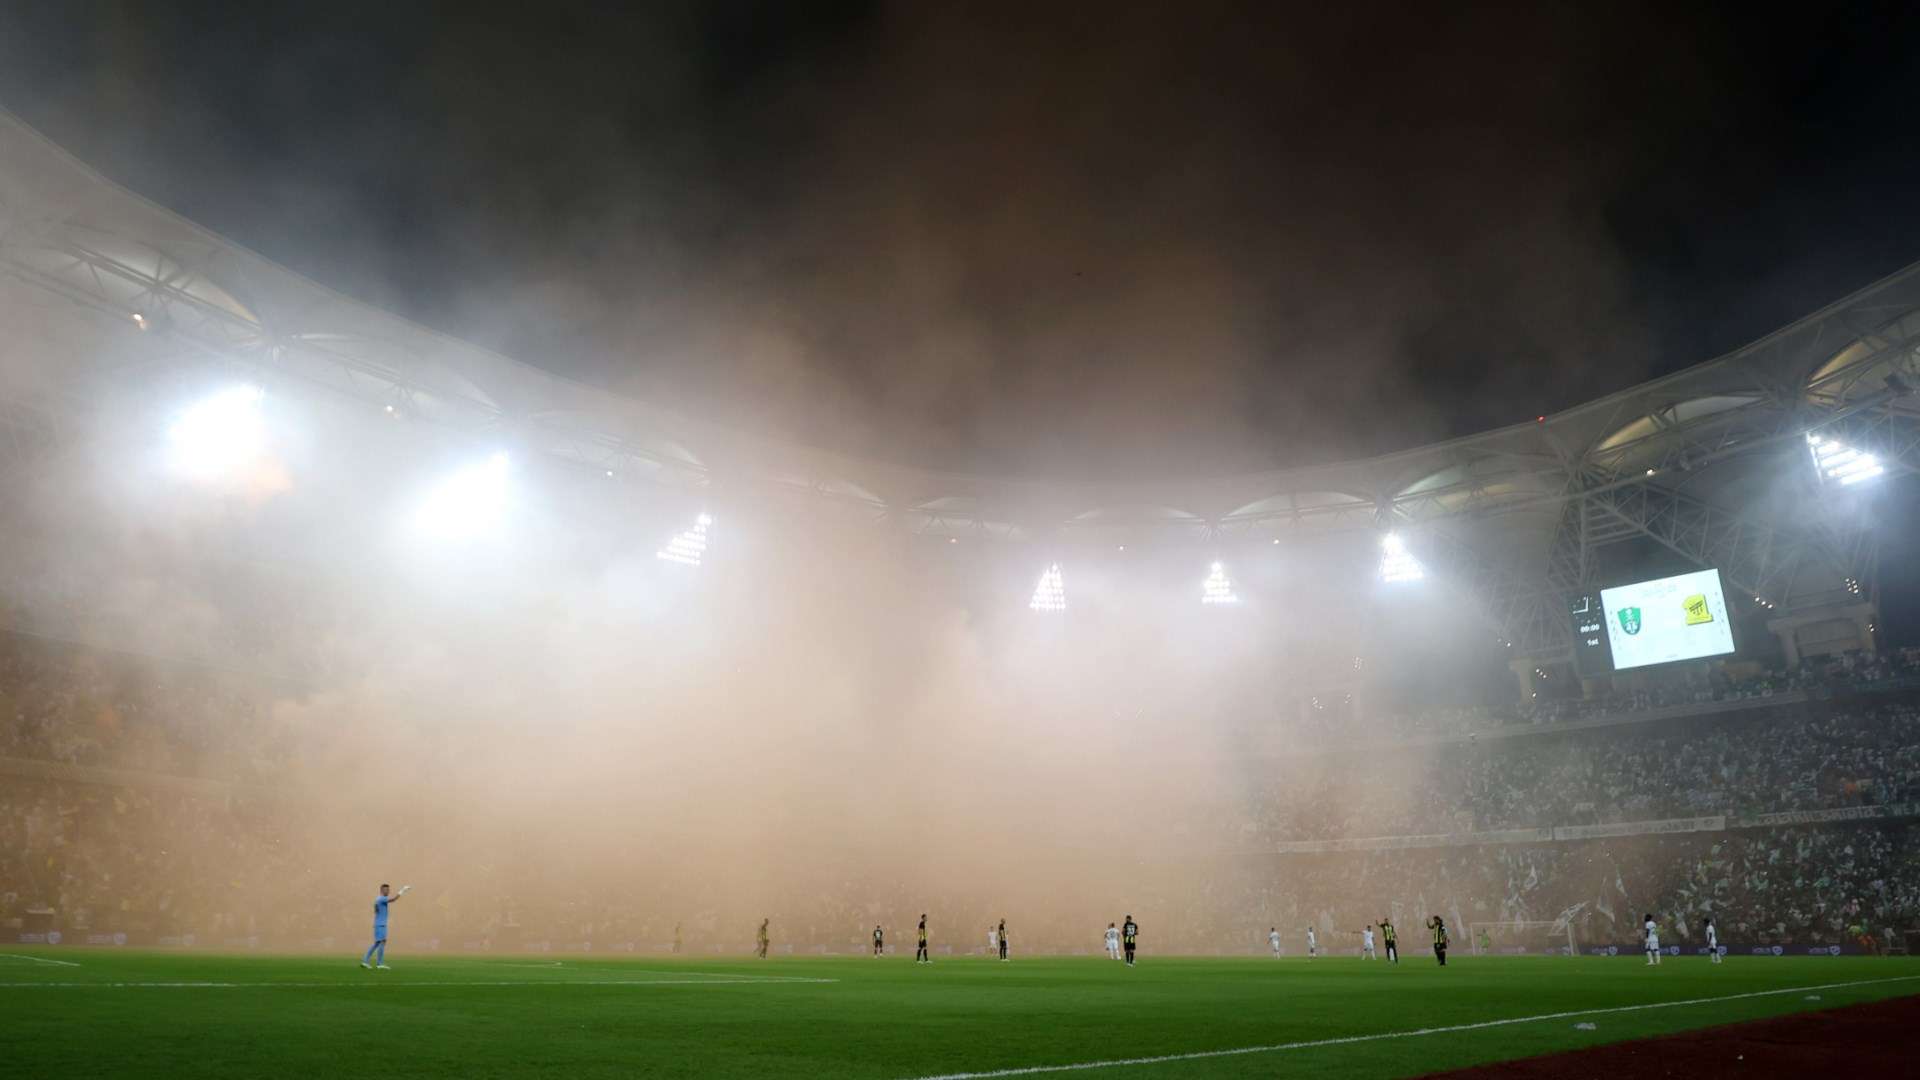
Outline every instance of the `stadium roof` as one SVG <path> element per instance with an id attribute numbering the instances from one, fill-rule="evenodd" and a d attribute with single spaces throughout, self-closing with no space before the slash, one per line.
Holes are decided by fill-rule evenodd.
<path id="1" fill-rule="evenodd" d="M 342 296 L 115 185 L 9 114 L 0 111 L 0 277 L 14 282 L 0 298 L 15 333 L 0 349 L 0 454 L 23 457 L 54 441 L 64 411 L 86 408 L 105 384 L 160 378 L 185 368 L 232 365 L 434 425 L 511 440 L 562 463 L 680 487 L 795 493 L 842 505 L 915 535 L 1043 539 L 1049 543 L 1232 542 L 1398 529 L 1425 563 L 1472 585 L 1498 626 L 1529 653 L 1555 652 L 1566 644 L 1560 597 L 1593 582 L 1593 549 L 1640 537 L 1724 570 L 1736 588 L 1793 608 L 1832 600 L 1848 579 L 1871 580 L 1873 553 L 1857 520 L 1840 511 L 1806 514 L 1804 500 L 1779 483 L 1782 461 L 1806 459 L 1805 435 L 1814 428 L 1878 455 L 1892 470 L 1920 470 L 1920 300 L 1919 263 L 1739 350 L 1539 420 L 1364 460 L 1235 475 L 1133 483 L 1074 483 L 942 473 L 766 440 L 568 380 Z"/>

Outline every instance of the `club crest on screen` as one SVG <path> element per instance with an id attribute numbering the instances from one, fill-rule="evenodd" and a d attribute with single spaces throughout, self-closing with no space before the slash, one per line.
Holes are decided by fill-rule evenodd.
<path id="1" fill-rule="evenodd" d="M 1617 613 L 1623 631 L 1628 635 L 1634 635 L 1638 634 L 1642 626 L 1641 608 L 1637 607 L 1624 607 Z"/>
<path id="2" fill-rule="evenodd" d="M 1686 615 L 1685 622 L 1690 626 L 1710 623 L 1714 621 L 1713 616 L 1704 594 L 1694 594 L 1687 597 L 1684 602 L 1684 607 Z"/>

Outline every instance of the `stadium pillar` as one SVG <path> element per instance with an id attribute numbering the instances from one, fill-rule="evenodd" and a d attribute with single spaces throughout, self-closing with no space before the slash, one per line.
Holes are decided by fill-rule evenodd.
<path id="1" fill-rule="evenodd" d="M 1533 701 L 1537 686 L 1535 679 L 1536 664 L 1532 659 L 1521 657 L 1509 661 L 1509 666 L 1518 680 L 1520 696 L 1523 703 Z"/>

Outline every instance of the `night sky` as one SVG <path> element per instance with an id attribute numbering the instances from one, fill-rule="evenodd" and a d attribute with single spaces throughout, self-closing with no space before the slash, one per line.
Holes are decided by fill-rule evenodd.
<path id="1" fill-rule="evenodd" d="M 1919 18 L 1910 6 L 1800 7 L 1785 24 L 1762 25 L 1752 5 L 1684 12 L 1619 4 L 1473 12 L 1442 6 L 1121 5 L 774 3 L 654 4 L 639 14 L 544 3 L 498 18 L 470 4 L 217 5 L 0 3 L 0 103 L 125 185 L 334 288 L 533 363 L 691 412 L 845 450 L 944 468 L 1074 477 L 1263 468 L 1389 450 L 1548 413 L 1742 344 L 1920 258 Z"/>

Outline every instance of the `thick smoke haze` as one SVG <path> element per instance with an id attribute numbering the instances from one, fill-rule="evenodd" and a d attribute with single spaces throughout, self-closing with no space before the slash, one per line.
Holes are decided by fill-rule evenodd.
<path id="1" fill-rule="evenodd" d="M 1736 228 L 1681 238 L 1651 278 L 1630 254 L 1724 193 L 1736 220 L 1754 193 L 1714 188 L 1713 176 L 1779 164 L 1733 148 L 1787 96 L 1744 75 L 1767 58 L 1707 16 L 1664 12 L 1635 23 L 1569 12 L 1396 12 L 1387 31 L 1360 17 L 1198 4 L 1054 11 L 920 5 L 675 7 L 616 18 L 538 11 L 538 27 L 387 5 L 372 22 L 332 9 L 303 26 L 260 10 L 201 18 L 129 3 L 77 20 L 50 10 L 15 12 L 0 36 L 0 102 L 130 188 L 330 286 L 544 368 L 766 436 L 949 470 L 1115 479 L 1267 468 L 1383 451 L 1550 412 L 1689 361 L 1739 328 L 1769 329 L 1886 270 L 1885 255 L 1920 236 L 1902 219 L 1860 225 L 1880 243 L 1830 275 L 1752 270 L 1777 290 L 1680 342 L 1656 331 L 1690 319 L 1694 256 Z M 8 521 L 0 575 L 9 624 L 38 643 L 84 641 L 121 650 L 83 679 L 123 667 L 251 730 L 211 730 L 165 773 L 231 784 L 230 807 L 300 869 L 270 879 L 264 852 L 219 848 L 207 823 L 161 815 L 146 826 L 171 881 L 214 880 L 239 912 L 279 912 L 356 936 L 379 880 L 420 886 L 397 918 L 456 946 L 538 918 L 542 937 L 573 942 L 572 915 L 644 944 L 744 945 L 763 916 L 781 941 L 846 947 L 876 920 L 897 936 L 926 910 L 939 943 L 970 948 L 1003 916 L 1023 943 L 1092 948 L 1104 923 L 1130 913 L 1189 949 L 1259 944 L 1248 896 L 1289 927 L 1316 920 L 1344 882 L 1279 882 L 1250 860 L 1252 802 L 1275 789 L 1373 821 L 1418 816 L 1411 779 L 1374 775 L 1360 756 L 1308 759 L 1286 753 L 1311 695 L 1341 696 L 1387 665 L 1416 700 L 1473 701 L 1508 673 L 1441 584 L 1386 611 L 1371 590 L 1372 545 L 1307 539 L 1230 569 L 1269 602 L 1222 613 L 1197 604 L 1201 561 L 1189 551 L 1073 562 L 1068 617 L 1041 619 L 1023 608 L 1042 560 L 1030 548 L 927 550 L 880 527 L 714 493 L 562 497 L 533 454 L 516 460 L 519 504 L 499 540 L 446 550 L 405 535 L 406 507 L 462 452 L 426 432 L 298 400 L 266 457 L 222 490 L 185 486 L 154 463 L 169 409 L 186 401 L 184 381 L 88 403 L 48 455 L 0 480 Z M 0 391 L 21 400 L 63 394 L 56 344 L 142 378 L 161 336 L 98 330 L 32 286 L 0 278 Z M 718 517 L 708 565 L 680 574 L 653 551 L 701 509 Z M 597 521 L 554 512 L 568 500 L 610 504 Z M 1356 716 L 1403 705 L 1338 700 Z"/>
<path id="2" fill-rule="evenodd" d="M 1909 260 L 1916 232 L 1901 220 L 1861 233 L 1822 188 L 1889 174 L 1829 116 L 1803 122 L 1791 110 L 1839 71 L 1883 71 L 1857 52 L 1889 35 L 1836 14 L 1783 40 L 1672 9 L 1331 13 L 1203 3 L 1080 7 L 728 4 L 611 15 L 548 8 L 503 21 L 380 8 L 377 32 L 347 15 L 305 19 L 267 10 L 198 20 L 128 4 L 108 19 L 19 14 L 2 93 L 6 103 L 138 191 L 344 291 L 550 369 L 768 433 L 931 467 L 1040 475 L 1131 476 L 1260 468 L 1378 452 L 1548 413 L 1751 338 Z M 1824 243 L 1764 241 L 1745 212 L 1793 188 L 1828 212 Z M 1821 153 L 1826 138 L 1846 144 L 1852 165 Z M 1778 231 L 1801 219 L 1773 208 Z M 249 54 L 270 64 L 207 62 Z"/>
<path id="3" fill-rule="evenodd" d="M 690 947 L 741 946 L 764 916 L 781 943 L 847 947 L 875 920 L 900 933 L 921 910 L 934 915 L 936 944 L 975 947 L 989 921 L 1006 917 L 1026 948 L 1088 947 L 1103 924 L 1129 912 L 1198 948 L 1255 940 L 1225 919 L 1244 894 L 1196 887 L 1208 875 L 1248 874 L 1244 839 L 1231 831 L 1252 793 L 1283 774 L 1305 791 L 1343 782 L 1312 762 L 1276 763 L 1308 688 L 1339 683 L 1362 619 L 1352 581 L 1371 571 L 1365 557 L 1316 585 L 1339 555 L 1235 565 L 1242 589 L 1280 589 L 1316 614 L 1309 626 L 1294 608 L 1205 611 L 1190 561 L 1178 555 L 1078 559 L 1069 578 L 1073 614 L 1048 620 L 1024 609 L 1034 570 L 1022 552 L 921 545 L 860 520 L 722 501 L 707 564 L 691 573 L 659 563 L 650 540 L 685 524 L 676 506 L 633 520 L 611 542 L 592 521 L 550 515 L 571 478 L 528 464 L 516 472 L 517 507 L 497 540 L 425 546 L 405 525 L 425 464 L 381 476 L 372 463 L 435 461 L 434 435 L 287 402 L 276 413 L 291 433 L 258 465 L 292 480 L 262 492 L 248 471 L 212 487 L 171 476 L 150 444 L 159 416 L 131 411 L 9 487 L 17 528 L 4 561 L 11 621 L 59 656 L 59 640 L 101 641 L 123 651 L 93 678 L 130 663 L 207 717 L 201 750 L 160 764 L 165 773 L 231 783 L 231 808 L 276 851 L 231 851 L 227 831 L 164 815 L 148 822 L 151 850 L 219 883 L 221 900 L 252 933 L 280 934 L 268 911 L 348 934 L 375 878 L 418 885 L 410 933 L 461 946 L 522 927 L 557 942 L 590 936 L 550 922 L 563 911 L 617 939 L 662 947 L 677 923 Z M 292 877 L 262 877 L 272 854 L 296 853 Z"/>

